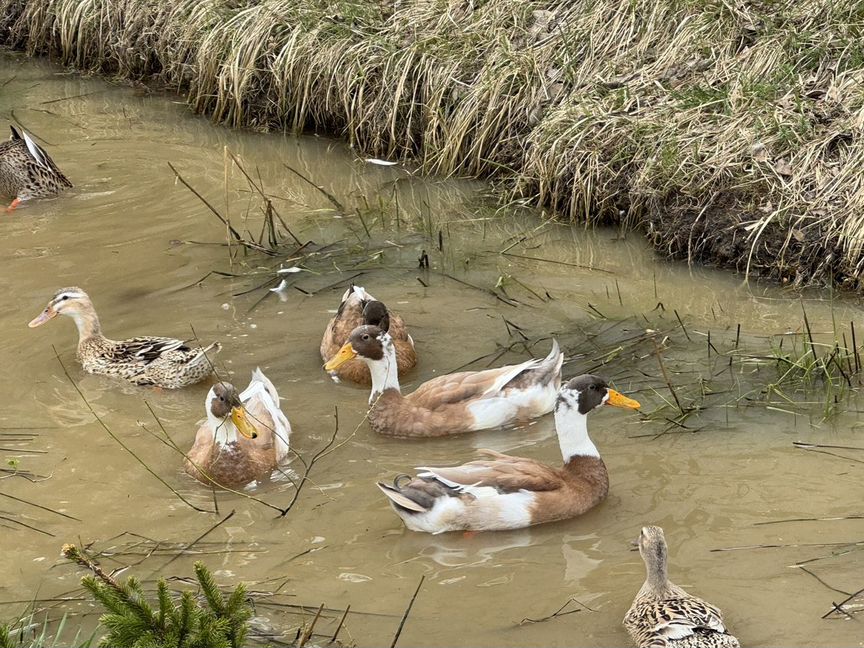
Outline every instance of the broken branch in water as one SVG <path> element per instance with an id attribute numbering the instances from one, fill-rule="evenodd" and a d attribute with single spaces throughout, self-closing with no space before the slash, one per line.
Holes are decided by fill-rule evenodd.
<path id="1" fill-rule="evenodd" d="M 596 611 L 574 598 L 569 598 L 564 604 L 551 614 L 537 619 L 527 617 L 522 619 L 517 625 L 521 625 L 545 622 L 551 619 L 579 612 L 584 608 L 592 611 Z M 565 611 L 565 609 L 572 603 L 577 603 L 583 607 Z"/>
<path id="2" fill-rule="evenodd" d="M 284 167 L 298 177 L 324 195 L 332 205 L 333 204 L 340 213 L 347 214 L 344 206 L 334 195 L 327 191 L 321 186 L 316 184 L 311 180 L 292 167 L 285 163 L 282 163 Z"/>
<path id="3" fill-rule="evenodd" d="M 133 451 L 114 434 L 92 407 L 75 381 L 73 380 L 55 347 L 52 344 L 52 349 L 66 377 L 90 412 L 99 424 L 109 435 L 113 440 L 131 455 L 152 475 L 172 492 L 184 503 L 195 511 L 207 513 L 211 512 L 196 506 L 188 500 L 166 481 L 153 470 Z"/>
<path id="4" fill-rule="evenodd" d="M 389 648 L 395 648 L 396 645 L 404 627 L 406 621 L 409 615 L 425 579 L 425 575 L 422 575 L 416 589 L 410 600 L 406 609 L 402 617 L 399 625 Z"/>

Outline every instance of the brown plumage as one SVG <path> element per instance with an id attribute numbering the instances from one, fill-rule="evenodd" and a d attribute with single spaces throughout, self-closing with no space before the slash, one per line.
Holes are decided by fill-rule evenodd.
<path id="1" fill-rule="evenodd" d="M 667 546 L 662 528 L 655 526 L 645 526 L 636 542 L 646 567 L 646 580 L 636 596 L 623 621 L 624 626 L 640 648 L 739 648 L 739 641 L 726 630 L 720 610 L 707 602 L 688 593 L 682 588 L 669 581 L 667 571 Z"/>
<path id="2" fill-rule="evenodd" d="M 14 198 L 6 211 L 12 211 L 21 202 L 28 199 L 46 197 L 55 195 L 66 189 L 71 188 L 72 184 L 59 169 L 49 155 L 22 130 L 23 136 L 11 125 L 11 139 L 0 143 L 0 194 Z"/>
<path id="3" fill-rule="evenodd" d="M 286 458 L 289 446 L 290 425 L 279 407 L 279 397 L 273 385 L 260 370 L 256 368 L 249 386 L 240 395 L 230 383 L 220 382 L 212 387 L 205 401 L 207 420 L 198 430 L 193 446 L 188 453 L 184 465 L 186 473 L 204 483 L 236 489 L 251 482 L 265 480 Z"/>
<path id="4" fill-rule="evenodd" d="M 405 373 L 416 365 L 416 356 L 413 339 L 408 333 L 402 317 L 389 311 L 383 303 L 374 299 L 364 288 L 352 284 L 344 294 L 337 313 L 327 325 L 320 347 L 321 358 L 325 362 L 331 360 L 345 343 L 355 328 L 364 324 L 375 325 L 389 332 L 393 340 L 396 352 L 397 368 L 400 375 Z M 346 362 L 330 373 L 336 378 L 365 385 L 371 384 L 370 370 L 360 359 L 353 359 Z"/>
<path id="5" fill-rule="evenodd" d="M 607 496 L 609 483 L 606 467 L 587 433 L 587 413 L 604 404 L 637 409 L 638 403 L 607 387 L 603 379 L 586 375 L 574 379 L 561 388 L 555 411 L 556 426 L 564 464 L 560 469 L 528 458 L 514 457 L 489 450 L 480 451 L 487 458 L 452 467 L 421 468 L 416 478 L 398 477 L 392 485 L 380 482 L 378 486 L 389 499 L 393 508 L 410 530 L 434 533 L 459 530 L 494 530 L 518 528 L 575 517 L 593 508 Z"/>
<path id="6" fill-rule="evenodd" d="M 543 360 L 535 359 L 516 365 L 476 372 L 463 372 L 437 377 L 423 384 L 406 397 L 401 394 L 397 373 L 395 348 L 391 336 L 376 326 L 364 325 L 356 329 L 333 359 L 324 368 L 332 371 L 353 358 L 360 358 L 369 366 L 372 376 L 369 421 L 372 428 L 382 434 L 405 437 L 435 437 L 498 427 L 544 415 L 552 410 L 560 381 L 560 374 L 563 358 L 555 341 L 549 355 Z"/>

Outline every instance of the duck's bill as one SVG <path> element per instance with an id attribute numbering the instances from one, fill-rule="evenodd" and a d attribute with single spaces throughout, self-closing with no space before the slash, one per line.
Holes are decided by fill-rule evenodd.
<path id="1" fill-rule="evenodd" d="M 249 421 L 247 412 L 243 406 L 235 406 L 231 412 L 231 418 L 235 426 L 242 436 L 251 439 L 257 438 L 257 432 L 254 427 Z"/>
<path id="2" fill-rule="evenodd" d="M 39 326 L 54 318 L 58 313 L 53 308 L 47 307 L 39 316 L 30 321 L 28 325 L 31 329 Z"/>
<path id="3" fill-rule="evenodd" d="M 606 404 L 612 406 L 638 410 L 641 407 L 638 401 L 631 399 L 612 389 L 608 389 L 609 398 L 607 399 Z"/>
<path id="4" fill-rule="evenodd" d="M 338 368 L 345 363 L 357 356 L 357 352 L 353 348 L 350 342 L 342 346 L 335 356 L 328 361 L 324 366 L 325 371 L 332 371 Z"/>

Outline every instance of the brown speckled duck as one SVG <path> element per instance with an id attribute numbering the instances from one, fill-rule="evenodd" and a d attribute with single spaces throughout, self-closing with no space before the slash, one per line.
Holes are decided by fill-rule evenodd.
<path id="1" fill-rule="evenodd" d="M 655 526 L 647 526 L 642 528 L 636 543 L 646 567 L 647 577 L 623 621 L 624 626 L 640 648 L 739 648 L 740 642 L 726 630 L 720 610 L 707 602 L 688 593 L 682 588 L 669 581 L 667 573 L 667 546 L 662 528 Z"/>
<path id="2" fill-rule="evenodd" d="M 371 427 L 380 434 L 403 437 L 437 437 L 498 427 L 539 417 L 552 410 L 560 384 L 563 356 L 555 340 L 550 353 L 544 360 L 532 359 L 520 364 L 482 371 L 469 371 L 440 376 L 421 384 L 412 394 L 402 395 L 398 379 L 396 348 L 391 335 L 377 326 L 363 325 L 354 330 L 348 341 L 324 367 L 328 372 L 355 358 L 362 359 L 371 370 L 372 388 L 369 402 L 371 406 L 368 417 Z"/>
<path id="3" fill-rule="evenodd" d="M 206 354 L 218 352 L 221 348 L 218 342 L 203 348 L 192 348 L 183 341 L 171 338 L 146 336 L 119 341 L 110 340 L 103 335 L 98 317 L 89 296 L 80 288 L 71 287 L 59 290 L 49 302 L 43 312 L 29 323 L 30 328 L 38 327 L 60 314 L 73 317 L 79 332 L 77 356 L 85 371 L 95 374 L 119 376 L 137 385 L 151 385 L 171 389 L 184 387 L 198 382 L 211 375 L 213 368 Z"/>
<path id="4" fill-rule="evenodd" d="M 376 325 L 390 333 L 396 352 L 397 369 L 400 375 L 416 366 L 416 356 L 413 339 L 408 333 L 403 319 L 399 315 L 389 312 L 384 304 L 373 297 L 361 287 L 352 284 L 344 294 L 337 313 L 328 323 L 319 349 L 324 362 L 331 360 L 339 351 L 355 328 L 362 325 Z M 372 384 L 369 368 L 359 359 L 346 361 L 330 373 L 334 380 L 345 380 L 365 385 Z"/>
<path id="5" fill-rule="evenodd" d="M 393 508 L 409 529 L 433 534 L 450 531 L 515 529 L 574 517 L 583 514 L 601 502 L 607 496 L 609 483 L 605 465 L 588 435 L 587 418 L 589 413 L 604 404 L 633 409 L 639 409 L 639 403 L 608 387 L 603 379 L 589 374 L 571 380 L 561 388 L 555 406 L 555 423 L 564 463 L 559 469 L 532 459 L 511 456 L 488 450 L 481 450 L 488 458 L 453 467 L 420 468 L 421 472 L 415 478 L 397 478 L 392 485 L 379 482 L 378 486 L 389 499 Z"/>
<path id="6" fill-rule="evenodd" d="M 52 196 L 74 186 L 59 169 L 49 155 L 22 130 L 21 134 L 11 125 L 11 139 L 0 143 L 0 194 L 12 197 L 14 201 L 7 207 L 6 212 L 12 212 L 23 200 Z"/>
<path id="7" fill-rule="evenodd" d="M 186 472 L 203 483 L 232 488 L 242 487 L 251 482 L 265 480 L 287 456 L 291 429 L 287 418 L 281 410 L 278 393 L 273 385 L 260 369 L 255 369 L 248 387 L 239 395 L 231 383 L 219 382 L 211 388 L 205 401 L 207 420 L 199 429 L 193 446 L 187 455 L 185 466 Z"/>

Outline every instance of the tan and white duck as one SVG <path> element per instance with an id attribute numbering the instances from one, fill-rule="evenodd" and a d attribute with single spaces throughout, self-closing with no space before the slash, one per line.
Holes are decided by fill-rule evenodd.
<path id="1" fill-rule="evenodd" d="M 89 296 L 80 288 L 72 287 L 58 290 L 41 314 L 29 322 L 29 326 L 34 329 L 59 315 L 73 317 L 79 332 L 77 356 L 86 372 L 121 377 L 136 385 L 151 385 L 171 389 L 184 387 L 199 382 L 212 374 L 213 368 L 207 353 L 217 353 L 221 347 L 217 341 L 204 348 L 192 348 L 185 342 L 174 338 L 143 336 L 120 341 L 110 340 L 103 335 L 98 317 Z"/>
<path id="2" fill-rule="evenodd" d="M 647 576 L 623 621 L 623 625 L 640 648 L 738 648 L 740 644 L 737 638 L 728 633 L 719 609 L 703 600 L 688 593 L 682 588 L 669 581 L 667 571 L 667 545 L 662 528 L 655 526 L 647 526 L 642 528 L 636 543 L 646 567 Z"/>
<path id="3" fill-rule="evenodd" d="M 285 459 L 289 451 L 290 423 L 281 409 L 279 396 L 271 381 L 256 367 L 249 386 L 240 394 L 231 383 L 220 382 L 212 386 L 205 401 L 207 420 L 199 428 L 193 446 L 188 453 L 185 462 L 185 472 L 203 483 L 230 488 L 238 488 L 255 481 L 264 481 Z"/>
<path id="4" fill-rule="evenodd" d="M 416 477 L 398 476 L 392 485 L 378 482 L 378 486 L 389 499 L 394 510 L 410 530 L 431 533 L 464 530 L 480 531 L 514 529 L 571 518 L 583 514 L 606 498 L 609 484 L 606 466 L 588 435 L 587 418 L 589 413 L 603 404 L 638 410 L 639 403 L 608 387 L 603 379 L 592 375 L 584 375 L 571 380 L 561 388 L 555 406 L 555 424 L 564 463 L 560 469 L 532 459 L 511 456 L 488 450 L 479 451 L 488 458 L 453 467 L 422 467 Z"/>
<path id="5" fill-rule="evenodd" d="M 440 376 L 421 384 L 413 393 L 403 396 L 399 384 L 395 344 L 389 333 L 375 325 L 363 325 L 354 330 L 346 343 L 324 367 L 331 372 L 353 358 L 360 358 L 370 369 L 372 381 L 368 419 L 373 430 L 381 434 L 402 437 L 436 437 L 494 428 L 539 417 L 552 410 L 560 383 L 563 357 L 555 340 L 550 353 L 545 359 L 532 359 L 520 364 L 482 371 L 469 371 Z"/>
<path id="6" fill-rule="evenodd" d="M 22 130 L 21 134 L 11 125 L 11 138 L 0 143 L 0 194 L 15 198 L 5 211 L 11 212 L 23 201 L 33 198 L 53 196 L 73 186 L 47 153 Z"/>
<path id="7" fill-rule="evenodd" d="M 416 354 L 413 339 L 408 333 L 403 317 L 389 311 L 385 305 L 373 297 L 362 287 L 351 284 L 343 295 L 339 308 L 336 314 L 327 325 L 320 347 L 321 358 L 325 363 L 333 358 L 347 341 L 351 333 L 361 325 L 375 325 L 389 332 L 395 348 L 398 373 L 402 375 L 416 365 Z M 334 380 L 345 380 L 366 385 L 371 384 L 370 369 L 360 359 L 353 359 L 340 364 L 338 368 L 330 372 Z"/>

